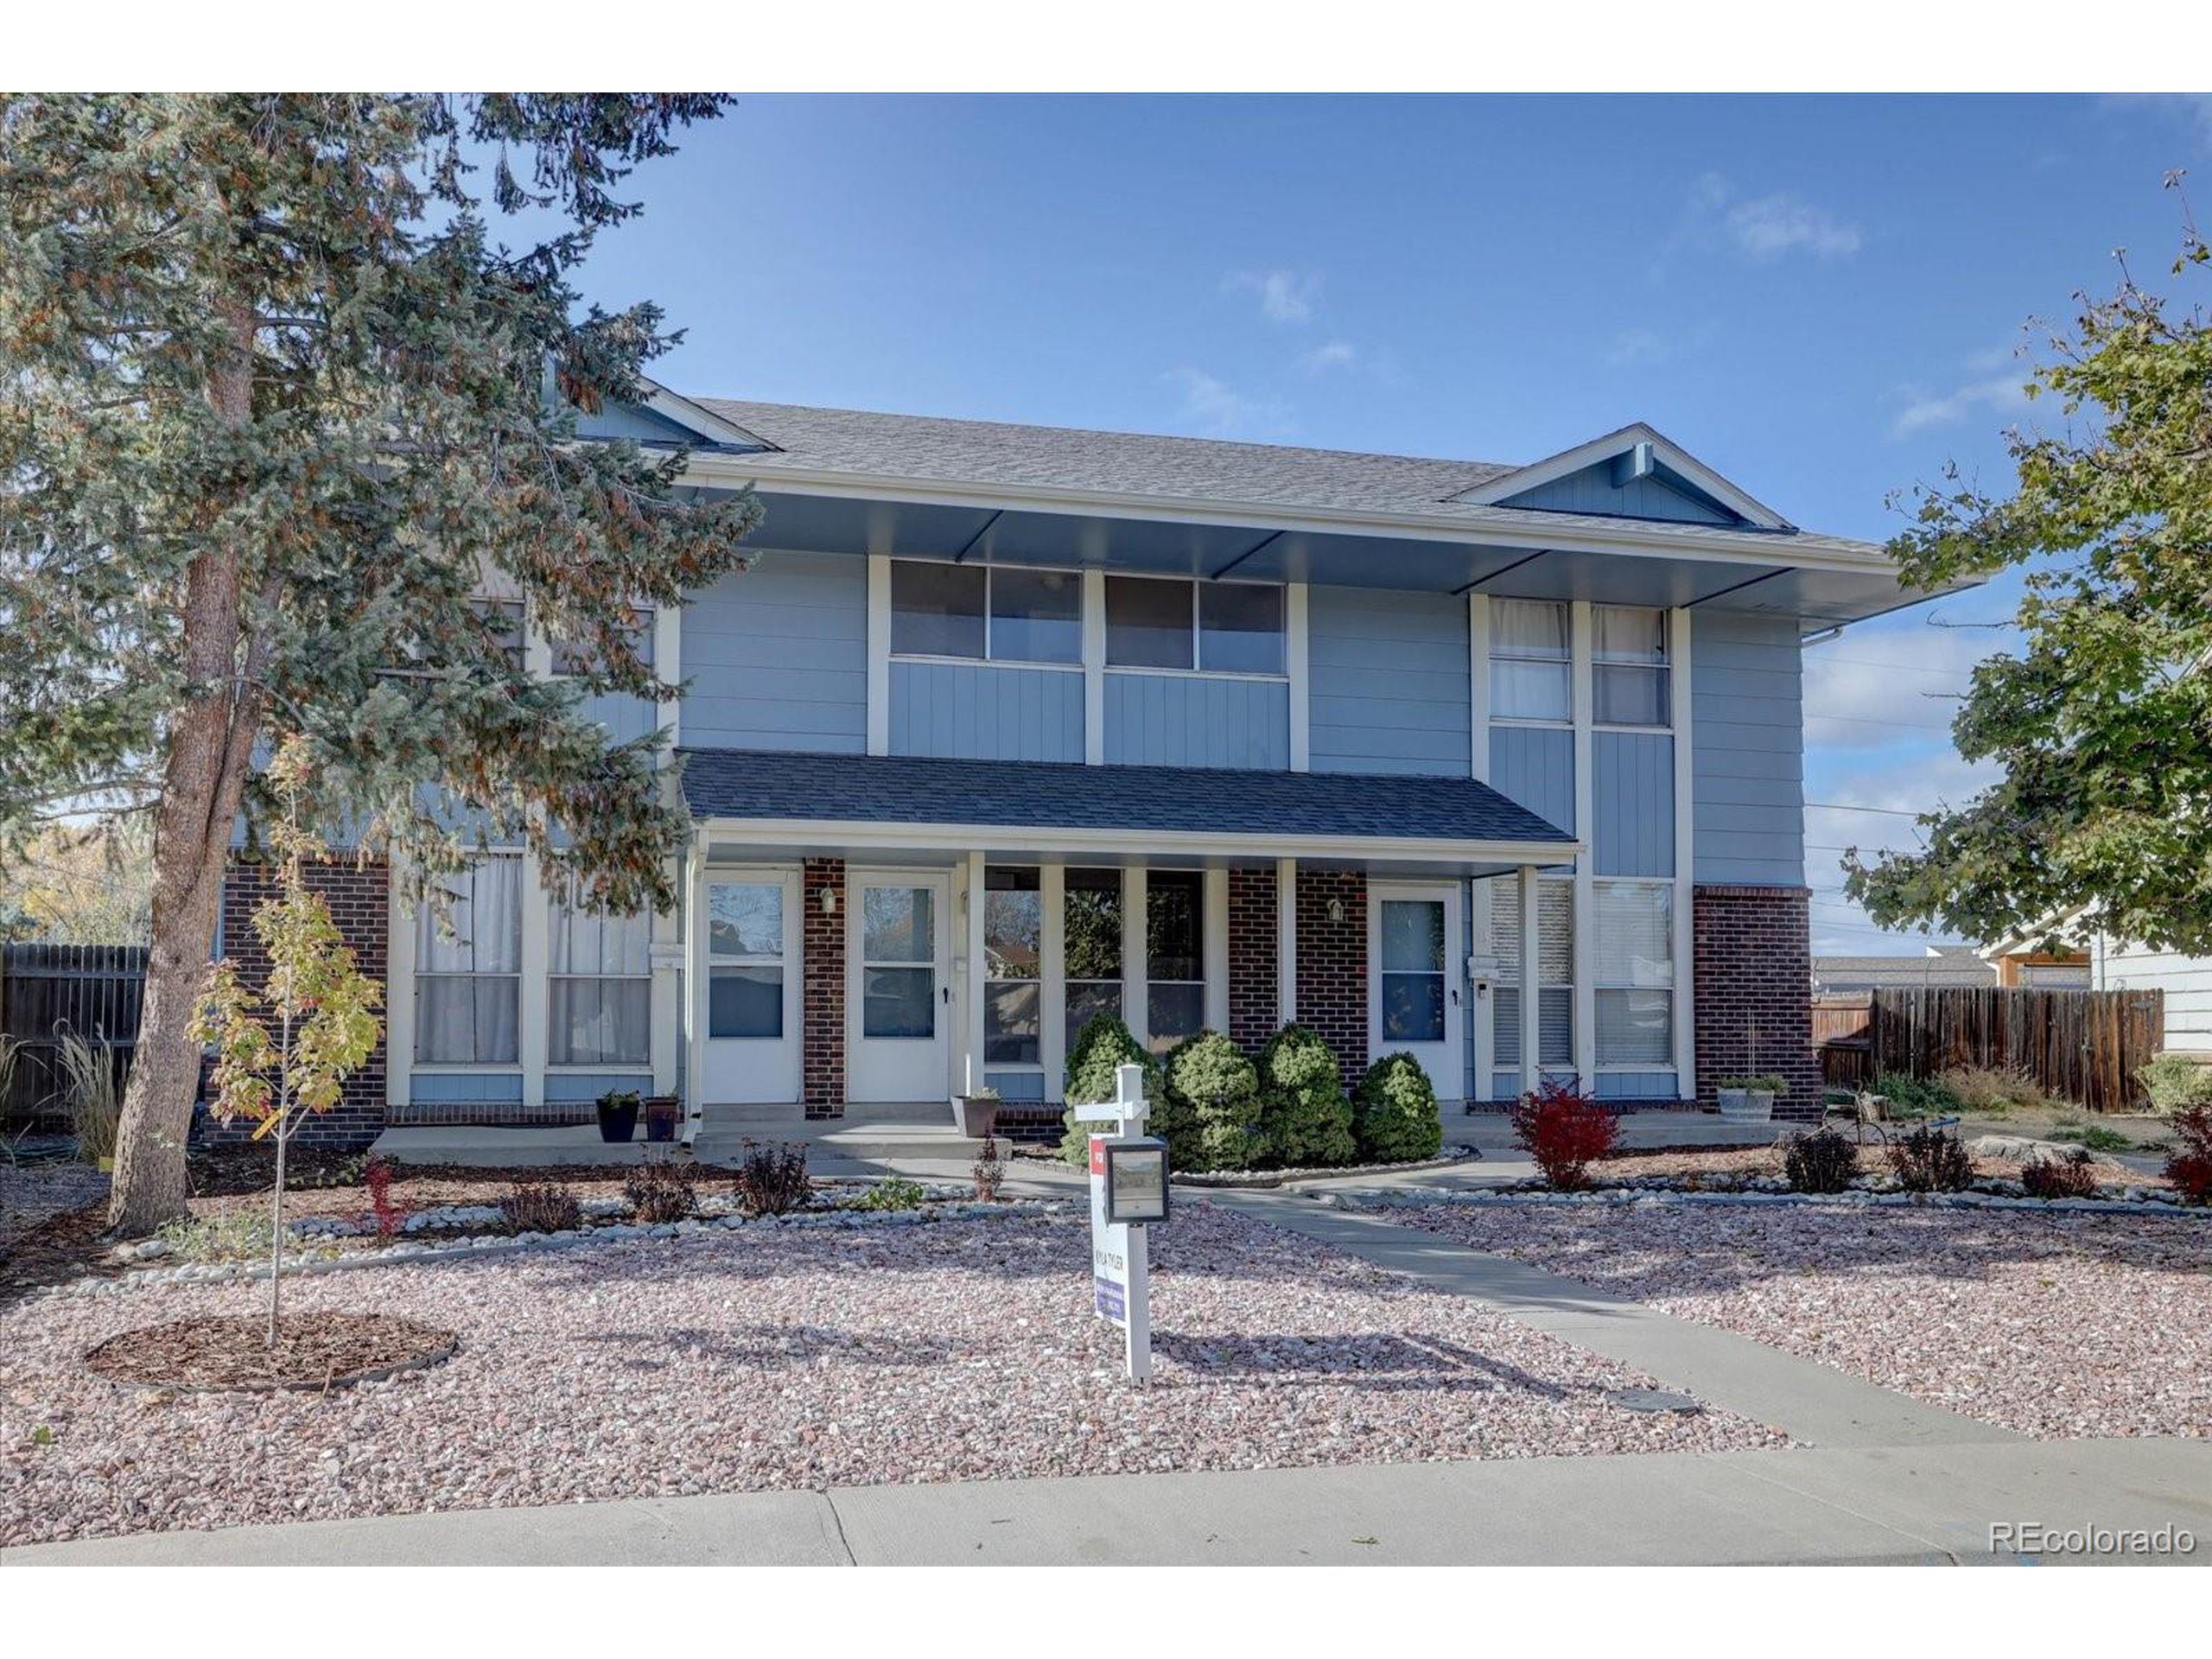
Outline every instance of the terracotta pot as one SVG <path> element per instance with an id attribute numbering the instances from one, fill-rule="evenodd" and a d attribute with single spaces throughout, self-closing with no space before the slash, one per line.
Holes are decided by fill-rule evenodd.
<path id="1" fill-rule="evenodd" d="M 958 1125 L 964 1138 L 979 1140 L 995 1135 L 996 1116 L 1001 1102 L 994 1098 L 963 1096 L 957 1101 Z"/>

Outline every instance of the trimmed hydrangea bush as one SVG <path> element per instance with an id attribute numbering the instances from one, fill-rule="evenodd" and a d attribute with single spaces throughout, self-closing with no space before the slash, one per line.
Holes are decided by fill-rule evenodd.
<path id="1" fill-rule="evenodd" d="M 1201 1171 L 1243 1169 L 1251 1166 L 1262 1156 L 1260 1077 L 1253 1063 L 1225 1034 L 1206 1030 L 1185 1041 L 1168 1056 L 1166 1066 L 1166 1113 L 1154 1113 L 1151 1128 L 1168 1140 L 1171 1165 L 1178 1169 Z"/>
<path id="2" fill-rule="evenodd" d="M 1165 1136 L 1170 1133 L 1166 1122 L 1175 1116 L 1166 1099 L 1160 1062 L 1141 1047 L 1122 1021 L 1109 1013 L 1092 1015 L 1081 1028 L 1068 1055 L 1064 1097 L 1070 1109 L 1065 1116 L 1061 1157 L 1079 1168 L 1088 1164 L 1088 1140 L 1094 1126 L 1079 1122 L 1073 1116 L 1074 1106 L 1109 1101 L 1116 1096 L 1116 1070 L 1123 1064 L 1139 1064 L 1146 1069 L 1145 1091 L 1154 1108 L 1148 1127 Z"/>
<path id="3" fill-rule="evenodd" d="M 1261 1126 L 1264 1160 L 1281 1167 L 1317 1167 L 1349 1164 L 1357 1156 L 1351 1103 L 1344 1089 L 1338 1058 L 1319 1034 L 1294 1024 L 1283 1027 L 1266 1045 L 1257 1062 L 1261 1094 Z"/>
<path id="4" fill-rule="evenodd" d="M 1442 1126 L 1434 1090 L 1426 1073 L 1410 1052 L 1398 1052 L 1382 1056 L 1364 1074 L 1353 1099 L 1353 1122 L 1357 1154 L 1363 1162 L 1414 1162 L 1437 1157 L 1442 1145 Z"/>

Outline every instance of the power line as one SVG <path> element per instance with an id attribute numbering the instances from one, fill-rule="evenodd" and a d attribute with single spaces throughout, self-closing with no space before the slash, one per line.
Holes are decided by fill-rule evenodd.
<path id="1" fill-rule="evenodd" d="M 1891 809 L 1808 800 L 1803 803 L 1806 807 L 1821 810 L 1880 814 L 1887 816 L 1916 818 L 1923 815 L 1917 810 Z"/>
<path id="2" fill-rule="evenodd" d="M 1823 655 L 1809 661 L 1831 663 L 1844 665 L 1894 670 L 1926 674 L 1968 674 L 1978 664 L 1968 664 L 1962 668 L 1955 665 L 1940 667 L 1843 657 L 1830 657 Z"/>

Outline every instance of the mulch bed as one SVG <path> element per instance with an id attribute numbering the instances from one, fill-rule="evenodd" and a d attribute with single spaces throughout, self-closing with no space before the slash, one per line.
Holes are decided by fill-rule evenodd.
<path id="1" fill-rule="evenodd" d="M 281 1319 L 275 1348 L 266 1345 L 267 1321 L 262 1317 L 200 1317 L 146 1326 L 121 1333 L 89 1349 L 85 1357 L 89 1370 L 111 1381 L 137 1387 L 196 1391 L 327 1390 L 437 1363 L 453 1354 L 457 1340 L 453 1332 L 393 1315 L 315 1311 Z"/>

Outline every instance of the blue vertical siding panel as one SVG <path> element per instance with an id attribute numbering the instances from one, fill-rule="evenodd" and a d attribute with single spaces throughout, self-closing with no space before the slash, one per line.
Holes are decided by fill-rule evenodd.
<path id="1" fill-rule="evenodd" d="M 867 731 L 867 561 L 859 556 L 763 551 L 753 569 L 689 596 L 683 616 L 682 672 L 691 683 L 682 707 L 682 739 L 686 745 L 863 753 Z"/>
<path id="2" fill-rule="evenodd" d="M 1494 1101 L 1513 1101 L 1518 1098 L 1522 1091 L 1521 1074 L 1516 1071 L 1494 1071 L 1492 1076 L 1492 1091 L 1489 1098 Z"/>
<path id="3" fill-rule="evenodd" d="M 627 1070 L 583 1073 L 549 1071 L 544 1077 L 544 1094 L 547 1103 L 571 1103 L 595 1102 L 601 1095 L 610 1090 L 634 1090 L 651 1092 L 651 1073 L 649 1066 Z"/>
<path id="4" fill-rule="evenodd" d="M 1471 766 L 1468 621 L 1465 600 L 1445 595 L 1316 586 L 1309 591 L 1308 619 L 1310 765 L 1315 771 L 1469 776 Z"/>
<path id="5" fill-rule="evenodd" d="M 1104 680 L 1104 758 L 1107 763 L 1281 770 L 1288 768 L 1288 687 L 1280 681 L 1110 672 Z"/>
<path id="6" fill-rule="evenodd" d="M 1573 731 L 1562 728 L 1493 725 L 1491 735 L 1491 784 L 1501 792 L 1560 830 L 1576 834 Z"/>
<path id="7" fill-rule="evenodd" d="M 890 751 L 895 754 L 957 758 L 1079 762 L 1083 760 L 1084 686 L 1080 673 L 991 664 L 893 661 L 890 678 Z"/>
<path id="8" fill-rule="evenodd" d="M 522 1084 L 519 1071 L 503 1073 L 437 1073 L 415 1071 L 410 1077 L 410 1098 L 419 1103 L 521 1103 Z"/>
<path id="9" fill-rule="evenodd" d="M 1670 876 L 1675 871 L 1675 806 L 1673 741 L 1669 734 L 1599 731 L 1592 734 L 1594 872 L 1600 876 Z"/>
<path id="10" fill-rule="evenodd" d="M 1804 880 L 1802 647 L 1793 618 L 1698 610 L 1692 626 L 1694 871 L 1698 882 L 1795 887 Z"/>
<path id="11" fill-rule="evenodd" d="M 1677 522 L 1726 524 L 1740 522 L 1735 515 L 1680 492 L 1655 476 L 1631 480 L 1624 488 L 1613 486 L 1608 461 L 1510 497 L 1501 505 Z"/>
<path id="12" fill-rule="evenodd" d="M 1677 1102 L 1680 1098 L 1675 1071 L 1670 1071 L 1643 1072 L 1599 1072 L 1597 1077 L 1596 1096 L 1601 1100 Z"/>

